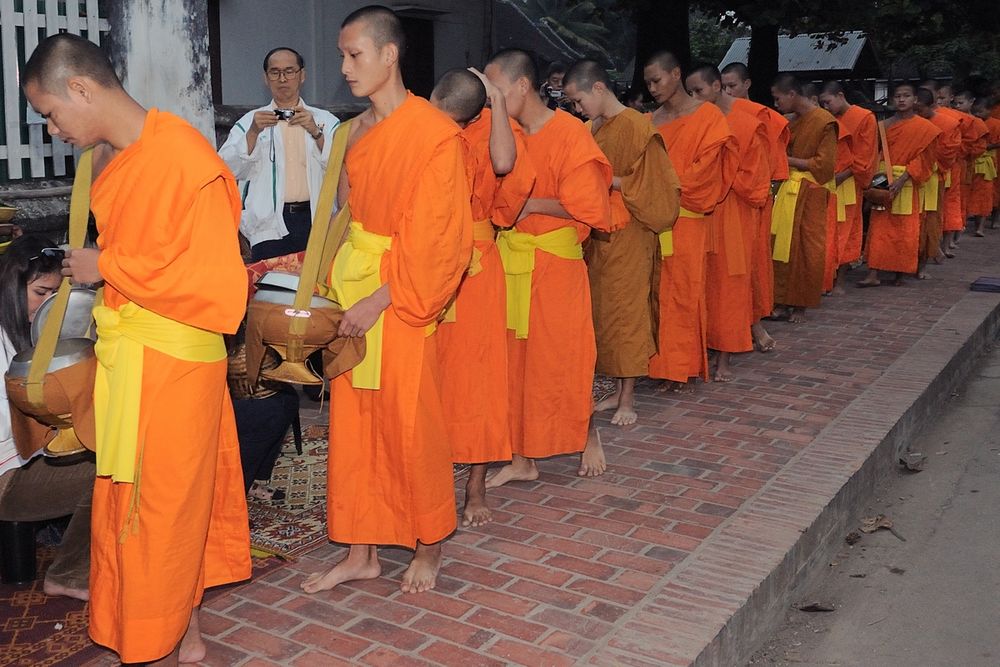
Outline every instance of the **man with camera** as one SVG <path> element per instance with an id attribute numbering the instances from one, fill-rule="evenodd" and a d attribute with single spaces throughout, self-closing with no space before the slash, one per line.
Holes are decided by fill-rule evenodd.
<path id="1" fill-rule="evenodd" d="M 264 79 L 274 98 L 269 104 L 247 113 L 236 123 L 219 152 L 238 180 L 244 208 L 239 229 L 251 245 L 253 262 L 305 250 L 315 208 L 332 143 L 331 136 L 340 121 L 330 112 L 307 105 L 299 95 L 305 79 L 304 59 L 292 48 L 278 47 L 268 52 L 263 61 Z"/>

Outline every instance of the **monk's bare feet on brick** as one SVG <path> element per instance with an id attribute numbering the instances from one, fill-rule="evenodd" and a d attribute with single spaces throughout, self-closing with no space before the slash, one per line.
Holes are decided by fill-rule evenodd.
<path id="1" fill-rule="evenodd" d="M 806 321 L 805 312 L 806 308 L 789 308 L 789 314 L 788 321 L 793 324 L 802 323 Z"/>
<path id="2" fill-rule="evenodd" d="M 624 426 L 634 424 L 637 420 L 637 414 L 634 408 L 634 404 L 635 386 L 636 378 L 623 378 L 618 380 L 618 391 L 615 396 L 617 409 L 610 422 L 615 425 Z"/>
<path id="3" fill-rule="evenodd" d="M 301 589 L 309 594 L 331 589 L 344 582 L 377 578 L 381 573 L 381 566 L 378 558 L 377 547 L 373 545 L 351 545 L 346 557 L 326 572 L 311 574 L 301 585 Z"/>
<path id="4" fill-rule="evenodd" d="M 753 344 L 756 350 L 763 353 L 771 352 L 776 347 L 776 342 L 769 334 L 761 322 L 758 321 L 751 326 L 751 333 L 753 340 Z"/>
<path id="5" fill-rule="evenodd" d="M 577 474 L 582 477 L 594 477 L 602 475 L 607 469 L 606 460 L 600 436 L 596 428 L 591 424 L 588 434 L 587 443 L 581 457 L 581 464 Z"/>
<path id="6" fill-rule="evenodd" d="M 492 520 L 492 515 L 486 500 L 486 474 L 488 466 L 484 464 L 475 464 L 470 467 L 469 475 L 466 486 L 466 495 L 462 518 L 462 527 L 478 527 L 484 525 Z"/>
<path id="7" fill-rule="evenodd" d="M 719 352 L 715 368 L 712 376 L 714 381 L 721 382 L 731 382 L 733 379 L 730 362 L 731 358 L 731 353 L 727 352 Z"/>
<path id="8" fill-rule="evenodd" d="M 620 389 L 610 396 L 594 404 L 593 411 L 599 412 L 617 408 L 619 405 Z"/>
<path id="9" fill-rule="evenodd" d="M 511 464 L 502 467 L 497 473 L 487 476 L 485 486 L 487 489 L 496 488 L 512 481 L 533 481 L 537 479 L 539 474 L 535 462 L 531 459 L 526 458 L 514 453 Z"/>
<path id="10" fill-rule="evenodd" d="M 405 593 L 418 593 L 432 590 L 436 584 L 436 578 L 441 565 L 442 557 L 441 543 L 428 545 L 418 542 L 411 563 L 403 575 L 400 588 Z"/>
<path id="11" fill-rule="evenodd" d="M 199 663 L 205 659 L 207 652 L 207 648 L 200 632 L 200 609 L 196 607 L 192 611 L 188 628 L 180 643 L 178 654 L 178 664 L 188 664 Z"/>
<path id="12" fill-rule="evenodd" d="M 51 581 L 46 579 L 43 584 L 43 592 L 48 596 L 62 596 L 85 601 L 89 601 L 89 591 L 86 587 L 81 589 L 68 587 Z"/>

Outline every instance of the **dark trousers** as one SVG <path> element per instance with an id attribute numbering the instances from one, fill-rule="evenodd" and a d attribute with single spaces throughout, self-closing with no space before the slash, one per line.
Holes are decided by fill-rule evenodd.
<path id="1" fill-rule="evenodd" d="M 261 242 L 251 247 L 252 261 L 257 261 L 305 251 L 311 227 L 311 215 L 309 202 L 293 204 L 286 204 L 283 210 L 283 218 L 289 233 L 280 239 Z"/>
<path id="2" fill-rule="evenodd" d="M 54 463 L 39 456 L 21 468 L 4 473 L 9 480 L 4 491 L 0 492 L 0 521 L 34 522 L 72 516 L 46 575 L 47 581 L 75 589 L 89 589 L 91 501 L 96 472 L 92 456 L 69 465 Z"/>
<path id="3" fill-rule="evenodd" d="M 283 441 L 299 408 L 298 396 L 290 387 L 269 397 L 257 399 L 251 398 L 234 400 L 233 404 L 236 420 L 244 480 L 245 492 L 248 492 L 254 480 L 269 480 L 275 463 L 281 451 Z"/>

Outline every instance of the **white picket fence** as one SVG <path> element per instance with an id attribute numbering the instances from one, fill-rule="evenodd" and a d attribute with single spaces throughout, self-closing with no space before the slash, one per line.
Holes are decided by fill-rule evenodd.
<path id="1" fill-rule="evenodd" d="M 0 163 L 5 164 L 8 179 L 55 177 L 67 175 L 67 160 L 71 171 L 73 151 L 71 146 L 57 139 L 49 139 L 43 129 L 44 121 L 30 111 L 19 93 L 18 62 L 28 57 L 38 44 L 39 38 L 64 31 L 84 37 L 100 45 L 102 33 L 106 33 L 110 27 L 108 21 L 99 17 L 98 0 L 23 0 L 21 11 L 16 11 L 15 0 L 0 0 L 0 60 L 2 64 L 2 78 L 4 127 L 0 135 Z M 22 127 L 28 126 L 28 143 L 22 142 Z M 48 156 L 52 158 L 51 168 L 47 171 L 45 160 Z M 29 168 L 25 174 L 24 160 L 28 160 Z M 17 39 L 20 31 L 24 39 Z"/>

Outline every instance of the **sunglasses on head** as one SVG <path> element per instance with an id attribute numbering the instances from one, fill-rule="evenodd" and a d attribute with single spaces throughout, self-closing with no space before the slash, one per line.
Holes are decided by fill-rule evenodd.
<path id="1" fill-rule="evenodd" d="M 54 247 L 48 247 L 40 249 L 39 254 L 29 258 L 29 262 L 37 260 L 44 256 L 49 257 L 62 258 L 65 256 L 65 252 L 62 248 Z"/>

